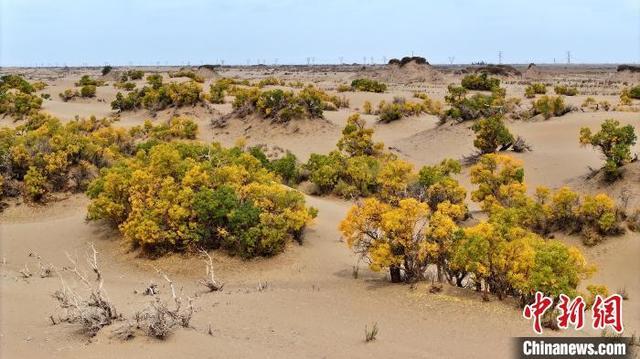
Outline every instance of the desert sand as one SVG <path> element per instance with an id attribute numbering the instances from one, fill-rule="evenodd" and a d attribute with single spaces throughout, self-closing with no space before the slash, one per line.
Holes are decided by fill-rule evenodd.
<path id="1" fill-rule="evenodd" d="M 430 294 L 427 282 L 414 285 L 391 284 L 383 273 L 371 272 L 364 263 L 359 265 L 359 278 L 353 278 L 352 271 L 357 259 L 341 240 L 337 226 L 353 203 L 332 197 L 307 196 L 307 203 L 319 209 L 319 215 L 305 233 L 303 245 L 291 244 L 284 253 L 271 258 L 246 261 L 214 252 L 215 275 L 226 283 L 222 292 L 204 293 L 197 283 L 206 269 L 200 258 L 184 255 L 173 255 L 154 260 L 142 258 L 121 243 L 119 233 L 100 223 L 85 221 L 87 198 L 82 194 L 63 194 L 54 202 L 44 207 L 14 201 L 0 216 L 0 358 L 9 358 L 337 358 L 381 358 L 395 356 L 407 358 L 510 358 L 513 337 L 532 335 L 531 323 L 523 318 L 518 306 L 512 300 L 483 302 L 477 293 L 445 285 L 442 293 Z M 128 127 L 141 124 L 145 120 L 162 121 L 177 113 L 193 116 L 199 124 L 199 140 L 230 145 L 243 136 L 249 145 L 263 144 L 293 153 L 303 162 L 314 152 L 323 153 L 333 150 L 348 116 L 362 108 L 364 102 L 391 101 L 396 95 L 410 98 L 417 90 L 443 102 L 447 84 L 461 81 L 458 67 L 446 66 L 390 71 L 381 66 L 362 69 L 358 66 L 221 67 L 216 75 L 206 76 L 204 89 L 218 76 L 255 80 L 270 76 L 290 81 L 310 82 L 332 94 L 338 85 L 366 75 L 384 81 L 390 86 L 386 93 L 345 92 L 351 108 L 325 113 L 325 119 L 293 121 L 279 126 L 255 118 L 233 119 L 226 128 L 212 128 L 209 121 L 232 110 L 230 104 L 162 111 L 152 117 L 144 110 L 119 114 L 119 126 Z M 120 310 L 129 316 L 151 300 L 140 293 L 151 281 L 160 285 L 160 295 L 169 298 L 169 289 L 153 268 L 165 270 L 186 295 L 196 295 L 192 328 L 178 330 L 165 341 L 139 337 L 125 342 L 111 337 L 108 328 L 89 340 L 67 324 L 53 325 L 49 317 L 60 312 L 51 294 L 60 287 L 59 277 L 22 279 L 18 273 L 27 263 L 34 271 L 38 265 L 28 254 L 35 251 L 59 269 L 67 263 L 65 252 L 82 255 L 88 243 L 93 243 L 99 252 L 108 295 Z M 557 188 L 568 184 L 581 193 L 607 192 L 616 198 L 625 187 L 632 192 L 630 205 L 640 206 L 640 172 L 636 163 L 631 165 L 623 183 L 609 188 L 586 178 L 591 169 L 602 165 L 601 154 L 578 143 L 579 128 L 586 126 L 596 129 L 604 119 L 613 118 L 640 131 L 639 112 L 577 111 L 543 121 L 509 121 L 510 131 L 525 138 L 534 151 L 514 155 L 524 160 L 526 181 L 530 191 L 541 185 Z M 437 116 L 423 115 L 385 124 L 378 123 L 374 115 L 363 116 L 375 130 L 375 140 L 385 142 L 385 147 L 416 166 L 437 163 L 444 158 L 459 159 L 472 153 L 474 134 L 467 124 L 439 126 Z M 580 247 L 599 272 L 585 283 L 604 283 L 611 289 L 626 288 L 630 299 L 624 302 L 625 334 L 640 334 L 640 234 L 627 231 L 625 235 L 608 239 L 597 247 L 585 248 L 577 237 L 561 236 L 562 240 Z M 519 67 L 523 75 L 502 78 L 508 95 L 522 97 L 528 78 L 551 83 L 577 83 L 580 95 L 566 98 L 568 102 L 578 107 L 587 96 L 616 103 L 622 83 L 638 81 L 633 74 L 621 75 L 611 66 L 575 66 L 537 66 L 535 70 Z M 99 78 L 98 68 L 65 69 L 4 69 L 0 72 L 24 73 L 29 81 L 42 80 L 50 84 L 42 92 L 52 95 L 43 105 L 43 110 L 64 120 L 93 115 L 98 117 L 115 115 L 109 105 L 118 91 L 110 84 L 98 88 L 96 99 L 64 102 L 57 96 L 86 73 Z M 380 330 L 377 341 L 364 343 L 364 327 L 376 322 Z M 545 335 L 601 335 L 594 331 L 546 331 Z M 471 189 L 467 167 L 458 178 L 464 187 Z M 144 71 L 165 74 L 174 68 L 143 68 Z M 16 126 L 12 118 L 2 118 L 0 126 Z M 472 211 L 477 205 L 469 200 Z"/>

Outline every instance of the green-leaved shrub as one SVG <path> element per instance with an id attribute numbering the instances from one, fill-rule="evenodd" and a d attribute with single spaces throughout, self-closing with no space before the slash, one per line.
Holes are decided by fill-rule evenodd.
<path id="1" fill-rule="evenodd" d="M 275 175 L 261 165 L 259 160 L 238 148 L 226 149 L 217 144 L 209 145 L 190 143 L 161 143 L 146 150 L 142 150 L 134 157 L 121 160 L 112 167 L 102 171 L 100 177 L 91 184 L 87 192 L 92 199 L 87 218 L 107 220 L 117 226 L 125 238 L 132 246 L 141 248 L 147 254 L 156 255 L 173 251 L 192 251 L 202 248 L 208 249 L 221 248 L 233 254 L 244 257 L 269 256 L 280 253 L 291 240 L 301 240 L 302 232 L 311 219 L 315 212 L 305 206 L 304 197 L 298 192 L 288 189 L 277 182 Z"/>
<path id="2" fill-rule="evenodd" d="M 491 91 L 495 88 L 500 88 L 500 80 L 497 78 L 488 76 L 487 73 L 482 73 L 480 74 L 471 74 L 464 76 L 461 82 L 461 86 L 466 89 L 470 90 Z"/>
<path id="3" fill-rule="evenodd" d="M 583 145 L 590 145 L 599 149 L 605 157 L 605 164 L 604 169 L 606 177 L 610 180 L 616 180 L 622 176 L 621 168 L 632 160 L 631 148 L 635 145 L 637 138 L 633 125 L 620 126 L 618 120 L 608 119 L 601 124 L 601 128 L 598 132 L 594 133 L 587 127 L 581 128 L 579 141 Z"/>
<path id="4" fill-rule="evenodd" d="M 371 92 L 380 93 L 385 92 L 387 88 L 386 84 L 379 82 L 375 80 L 364 78 L 360 78 L 352 81 L 351 86 L 352 90 L 357 91 Z"/>

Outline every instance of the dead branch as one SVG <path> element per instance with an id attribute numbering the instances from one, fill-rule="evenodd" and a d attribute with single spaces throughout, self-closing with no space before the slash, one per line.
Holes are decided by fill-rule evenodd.
<path id="1" fill-rule="evenodd" d="M 513 151 L 517 152 L 532 151 L 532 147 L 528 144 L 526 142 L 522 137 L 518 136 L 512 146 Z"/>
<path id="2" fill-rule="evenodd" d="M 158 287 L 155 283 L 151 282 L 147 288 L 143 291 L 143 295 L 148 295 L 153 296 L 159 293 L 159 291 Z"/>
<path id="3" fill-rule="evenodd" d="M 31 252 L 30 254 L 29 252 L 29 257 L 35 257 L 38 262 L 38 264 L 40 268 L 40 277 L 43 278 L 47 278 L 52 276 L 54 271 L 54 269 L 53 265 L 44 263 L 42 257 L 35 252 Z"/>
<path id="4" fill-rule="evenodd" d="M 25 262 L 25 264 L 22 270 L 19 271 L 19 272 L 22 276 L 22 278 L 26 279 L 31 277 L 32 275 L 32 274 L 29 269 L 27 264 Z"/>
<path id="5" fill-rule="evenodd" d="M 103 288 L 103 278 L 97 260 L 97 252 L 91 244 L 92 254 L 87 254 L 87 262 L 96 274 L 96 279 L 95 283 L 91 283 L 77 265 L 78 261 L 66 253 L 68 259 L 73 266 L 64 269 L 73 273 L 78 280 L 83 283 L 88 293 L 87 299 L 84 299 L 79 295 L 73 292 L 60 275 L 61 288 L 52 295 L 59 303 L 60 307 L 66 310 L 67 314 L 66 318 L 60 320 L 70 323 L 78 323 L 83 329 L 86 334 L 90 336 L 95 336 L 102 328 L 111 324 L 116 320 L 121 319 L 121 317 L 117 312 L 115 307 L 108 298 Z"/>
<path id="6" fill-rule="evenodd" d="M 208 288 L 210 292 L 222 290 L 224 283 L 218 283 L 215 279 L 213 264 L 212 258 L 206 250 L 200 249 L 200 253 L 205 257 L 203 260 L 205 262 L 207 278 L 200 280 L 200 284 Z"/>
<path id="7" fill-rule="evenodd" d="M 173 332 L 174 328 L 178 326 L 187 327 L 190 325 L 190 321 L 194 311 L 191 297 L 187 297 L 187 306 L 183 310 L 183 298 L 177 295 L 173 281 L 168 276 L 168 275 L 157 268 L 155 268 L 158 274 L 162 276 L 168 283 L 170 287 L 173 301 L 175 306 L 171 309 L 168 304 L 159 297 L 156 297 L 154 301 L 149 308 L 136 314 L 136 321 L 138 325 L 148 336 L 163 339 Z"/>

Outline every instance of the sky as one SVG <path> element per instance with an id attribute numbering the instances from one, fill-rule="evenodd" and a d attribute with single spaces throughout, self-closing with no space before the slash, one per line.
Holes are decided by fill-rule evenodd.
<path id="1" fill-rule="evenodd" d="M 350 63 L 355 62 L 380 63 L 394 57 L 419 55 L 436 64 L 477 62 L 498 63 L 501 50 L 503 63 L 566 63 L 569 50 L 572 63 L 640 63 L 640 0 L 326 0 L 320 1 L 264 0 L 0 0 L 0 66 L 68 65 L 148 65 L 251 64 Z"/>

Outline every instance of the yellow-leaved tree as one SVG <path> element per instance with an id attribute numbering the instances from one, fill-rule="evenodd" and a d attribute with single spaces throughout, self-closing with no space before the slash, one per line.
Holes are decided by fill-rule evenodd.
<path id="1" fill-rule="evenodd" d="M 524 183 L 524 170 L 522 166 L 522 162 L 509 156 L 493 154 L 486 154 L 481 157 L 478 164 L 474 165 L 471 169 L 471 183 L 478 185 L 478 189 L 471 193 L 473 201 L 482 203 L 483 209 L 490 210 L 493 205 L 510 206 L 524 199 L 526 191 L 526 187 Z"/>

